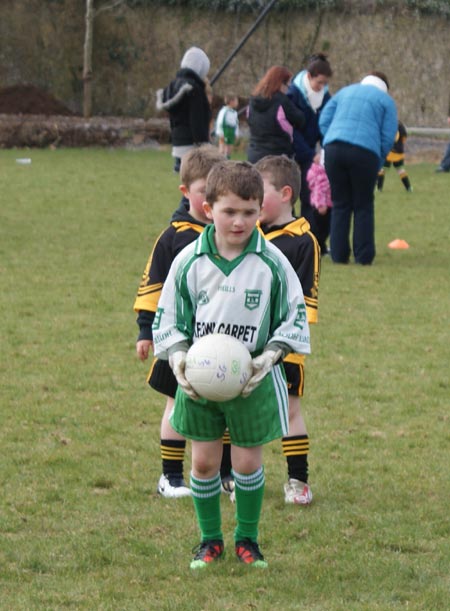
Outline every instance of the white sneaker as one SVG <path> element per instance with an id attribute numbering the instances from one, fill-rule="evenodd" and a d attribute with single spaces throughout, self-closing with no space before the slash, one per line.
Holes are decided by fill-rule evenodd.
<path id="1" fill-rule="evenodd" d="M 312 501 L 313 496 L 310 487 L 305 483 L 299 480 L 295 479 L 289 479 L 287 483 L 284 485 L 285 497 L 285 503 L 294 504 L 305 505 L 309 505 Z"/>
<path id="2" fill-rule="evenodd" d="M 182 477 L 178 476 L 167 476 L 163 474 L 160 478 L 158 483 L 157 492 L 164 497 L 169 498 L 179 498 L 189 496 L 191 495 L 191 491 L 186 485 Z"/>

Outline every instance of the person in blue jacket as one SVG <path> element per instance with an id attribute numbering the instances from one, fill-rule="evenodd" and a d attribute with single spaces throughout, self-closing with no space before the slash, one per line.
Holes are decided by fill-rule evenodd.
<path id="1" fill-rule="evenodd" d="M 350 241 L 349 236 L 351 220 L 353 214 L 353 253 L 356 264 L 371 265 L 375 256 L 374 193 L 378 172 L 393 145 L 398 126 L 397 111 L 394 99 L 388 94 L 389 84 L 386 75 L 381 72 L 375 71 L 362 79 L 360 83 L 349 85 L 338 91 L 325 106 L 319 120 L 319 126 L 322 134 L 325 153 L 325 167 L 330 182 L 333 205 L 331 219 L 330 235 L 331 257 L 335 263 L 348 263 L 350 258 Z"/>
<path id="2" fill-rule="evenodd" d="M 305 217 L 308 221 L 321 249 L 321 254 L 327 254 L 328 250 L 326 243 L 329 235 L 330 219 L 330 213 L 323 215 L 319 214 L 315 207 L 311 206 L 310 195 L 310 190 L 307 179 L 308 171 L 313 163 L 320 164 L 320 149 L 319 145 L 322 139 L 319 127 L 319 117 L 325 105 L 330 98 L 328 83 L 333 73 L 326 55 L 322 53 L 318 53 L 309 57 L 305 69 L 302 70 L 293 78 L 287 93 L 288 96 L 305 117 L 304 126 L 294 129 L 293 140 L 295 159 L 300 167 L 301 175 L 301 188 L 300 192 L 301 212 L 300 216 Z"/>

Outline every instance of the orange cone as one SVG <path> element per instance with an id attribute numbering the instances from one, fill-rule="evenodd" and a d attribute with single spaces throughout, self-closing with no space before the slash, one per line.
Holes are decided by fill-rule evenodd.
<path id="1" fill-rule="evenodd" d="M 395 239 L 388 244 L 388 247 L 392 249 L 408 249 L 409 245 L 405 240 L 401 239 Z"/>

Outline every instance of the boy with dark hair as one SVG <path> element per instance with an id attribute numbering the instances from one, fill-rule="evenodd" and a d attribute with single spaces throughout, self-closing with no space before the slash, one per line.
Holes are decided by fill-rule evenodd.
<path id="1" fill-rule="evenodd" d="M 191 569 L 201 569 L 224 556 L 220 506 L 220 468 L 223 432 L 228 428 L 232 444 L 232 460 L 235 489 L 237 526 L 234 535 L 236 556 L 244 563 L 264 569 L 267 565 L 258 547 L 258 530 L 264 490 L 263 445 L 287 434 L 288 416 L 287 386 L 279 359 L 289 353 L 310 353 L 309 329 L 301 286 L 295 273 L 281 251 L 264 239 L 256 227 L 264 195 L 262 178 L 250 163 L 227 161 L 214 166 L 208 175 L 204 208 L 205 216 L 215 224 L 208 225 L 196 241 L 184 249 L 174 260 L 160 298 L 153 326 L 155 355 L 168 360 L 179 384 L 170 421 L 177 433 L 192 440 L 191 490 L 201 535 L 201 542 L 191 563 Z M 242 330 L 241 339 L 253 356 L 253 374 L 241 394 L 235 400 L 218 403 L 199 398 L 185 378 L 186 353 L 190 345 L 203 335 L 224 327 Z"/>
<path id="2" fill-rule="evenodd" d="M 305 218 L 296 218 L 294 211 L 300 188 L 300 171 L 295 161 L 285 156 L 267 156 L 256 163 L 255 167 L 261 174 L 264 184 L 264 199 L 260 219 L 260 225 L 265 237 L 278 247 L 291 263 L 302 285 L 309 325 L 318 321 L 318 288 L 320 269 L 320 247 Z M 301 354 L 289 354 L 283 361 L 288 385 L 289 401 L 289 432 L 282 439 L 282 450 L 287 462 L 288 480 L 284 487 L 285 493 L 285 502 L 308 506 L 312 500 L 312 493 L 308 483 L 308 464 L 309 438 L 301 410 L 300 400 L 304 389 L 304 366 L 305 356 Z"/>
<path id="3" fill-rule="evenodd" d="M 204 145 L 193 149 L 186 154 L 182 161 L 180 173 L 181 181 L 180 190 L 184 196 L 180 205 L 173 215 L 170 225 L 156 240 L 147 262 L 134 305 L 134 310 L 138 313 L 137 322 L 140 330 L 136 346 L 137 354 L 141 361 L 147 360 L 153 343 L 152 326 L 159 298 L 171 264 L 177 254 L 187 245 L 196 239 L 210 221 L 205 214 L 202 207 L 205 196 L 206 178 L 211 168 L 217 163 L 225 159 L 213 145 Z M 177 382 L 167 362 L 154 358 L 147 380 L 152 388 L 166 396 L 166 405 L 161 424 L 160 447 L 162 463 L 162 474 L 159 480 L 157 490 L 162 496 L 173 498 L 187 496 L 191 493 L 184 480 L 183 469 L 186 441 L 183 437 L 174 431 L 169 422 L 169 416 L 173 406 Z M 228 432 L 224 439 L 224 452 L 222 470 L 224 491 L 231 493 L 234 488 L 231 473 L 230 444 Z"/>

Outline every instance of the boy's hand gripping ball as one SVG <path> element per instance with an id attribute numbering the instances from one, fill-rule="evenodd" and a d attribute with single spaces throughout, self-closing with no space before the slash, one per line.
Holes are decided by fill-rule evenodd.
<path id="1" fill-rule="evenodd" d="M 185 377 L 186 357 L 187 354 L 186 351 L 177 351 L 170 355 L 169 360 L 169 364 L 177 381 L 178 384 L 189 397 L 194 400 L 198 400 L 198 396 L 194 390 Z"/>
<path id="2" fill-rule="evenodd" d="M 242 392 L 242 397 L 248 397 L 262 381 L 267 374 L 269 373 L 273 366 L 282 356 L 282 350 L 275 350 L 267 349 L 259 356 L 254 358 L 252 362 L 253 375 L 249 380 Z"/>

